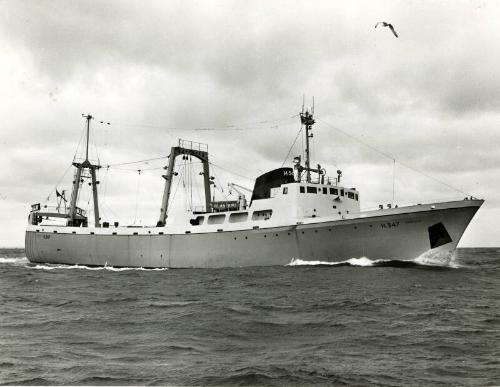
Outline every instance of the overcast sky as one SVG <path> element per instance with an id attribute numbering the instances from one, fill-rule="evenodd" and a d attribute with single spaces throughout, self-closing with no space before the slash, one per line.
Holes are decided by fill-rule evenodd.
<path id="1" fill-rule="evenodd" d="M 300 128 L 299 113 L 304 93 L 308 105 L 314 95 L 316 123 L 312 148 L 313 163 L 321 163 L 329 175 L 342 168 L 344 185 L 360 189 L 363 209 L 391 202 L 393 175 L 395 171 L 395 200 L 400 204 L 463 198 L 467 194 L 487 199 L 462 239 L 461 246 L 500 246 L 500 237 L 500 39 L 500 2 L 496 1 L 253 1 L 40 1 L 0 0 L 0 231 L 0 246 L 22 246 L 30 203 L 54 202 L 55 188 L 71 190 L 72 170 L 68 170 L 85 125 L 81 113 L 92 113 L 96 118 L 92 125 L 101 165 L 165 156 L 180 138 L 208 143 L 214 168 L 216 183 L 227 195 L 227 181 L 251 187 L 255 176 L 281 166 Z M 99 178 L 103 220 L 149 225 L 157 222 L 163 188 L 162 170 L 165 160 L 101 169 Z M 391 21 L 400 37 L 396 38 L 388 28 L 373 28 L 378 21 Z M 300 138 L 287 159 L 301 153 Z M 86 208 L 87 194 L 82 192 L 82 207 Z M 186 208 L 179 195 L 175 205 Z"/>

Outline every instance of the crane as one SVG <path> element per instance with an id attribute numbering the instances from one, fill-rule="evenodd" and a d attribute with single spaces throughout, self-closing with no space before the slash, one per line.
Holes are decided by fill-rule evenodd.
<path id="1" fill-rule="evenodd" d="M 244 193 L 241 191 L 243 190 L 247 191 L 251 193 L 253 192 L 252 190 L 248 188 L 235 183 L 230 182 L 229 184 L 228 182 L 228 186 L 230 189 L 230 195 L 231 193 L 231 189 L 234 189 L 238 194 L 238 199 L 240 210 L 245 210 L 247 207 L 247 200 Z"/>

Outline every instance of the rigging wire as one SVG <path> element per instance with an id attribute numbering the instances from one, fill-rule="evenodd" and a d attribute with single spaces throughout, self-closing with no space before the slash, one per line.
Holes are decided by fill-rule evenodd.
<path id="1" fill-rule="evenodd" d="M 217 185 L 216 187 L 221 194 L 224 198 L 224 200 L 227 200 L 228 195 L 225 194 L 223 189 L 223 185 L 221 184 L 219 179 L 217 175 L 217 174 L 214 173 L 215 177 L 216 182 L 217 180 Z"/>
<path id="2" fill-rule="evenodd" d="M 117 163 L 111 164 L 107 164 L 107 167 L 114 167 L 118 166 L 135 164 L 148 162 L 151 161 L 159 160 L 168 158 L 170 156 L 166 155 L 168 156 L 161 156 L 153 158 L 127 162 Z"/>
<path id="3" fill-rule="evenodd" d="M 190 154 L 189 158 L 190 164 L 189 162 L 190 172 L 190 207 L 192 211 L 193 209 L 193 168 L 192 157 Z"/>
<path id="4" fill-rule="evenodd" d="M 45 201 L 47 202 L 49 201 L 52 194 L 57 188 L 62 181 L 66 176 L 68 172 L 73 165 L 74 164 L 70 164 L 66 169 L 62 176 L 56 184 L 51 190 L 48 194 Z"/>
<path id="5" fill-rule="evenodd" d="M 229 125 L 209 127 L 169 127 L 162 125 L 141 124 L 131 123 L 118 122 L 115 124 L 128 127 L 148 128 L 155 129 L 161 129 L 165 131 L 190 131 L 188 130 L 197 131 L 235 131 L 256 130 L 277 129 L 279 128 L 279 125 L 268 125 L 271 124 L 276 124 L 284 122 L 293 118 L 297 117 L 299 115 L 295 115 L 290 117 L 260 121 L 256 121 L 238 124 L 239 125 Z M 256 127 L 256 125 L 267 125 L 268 126 L 260 127 Z"/>
<path id="6" fill-rule="evenodd" d="M 136 173 L 137 171 L 137 169 L 131 168 L 110 168 L 110 171 L 115 172 L 115 171 L 124 172 L 129 172 Z M 159 170 L 163 170 L 166 168 L 162 167 L 157 167 L 153 168 L 141 168 L 141 172 L 145 172 Z"/>
<path id="7" fill-rule="evenodd" d="M 173 194 L 171 199 L 170 202 L 173 203 L 178 189 L 180 185 L 181 179 L 180 177 L 178 180 L 177 178 L 177 183 Z M 184 174 L 184 169 L 182 168 L 182 164 L 181 166 L 178 170 L 178 173 Z M 168 216 L 169 213 L 172 207 L 173 206 L 168 206 L 166 215 Z M 182 178 L 182 175 L 181 176 Z"/>
<path id="8" fill-rule="evenodd" d="M 97 145 L 97 141 L 96 140 L 94 131 L 92 125 L 90 127 L 90 134 L 91 138 L 95 151 L 97 159 L 97 163 L 100 164 L 100 159 Z"/>
<path id="9" fill-rule="evenodd" d="M 318 120 L 322 122 L 331 128 L 356 141 L 360 143 L 374 151 L 392 160 L 395 166 L 396 160 L 395 157 L 373 146 L 368 144 L 364 141 L 356 137 L 333 125 L 321 119 Z M 463 194 L 467 196 L 472 196 L 472 195 L 461 190 L 433 176 L 428 174 L 417 168 L 411 166 L 399 160 L 397 161 L 401 165 L 443 185 L 459 193 Z"/>
<path id="10" fill-rule="evenodd" d="M 295 144 L 301 133 L 303 129 L 303 128 L 302 124 L 290 148 L 287 154 L 284 159 L 282 164 L 281 167 L 283 167 Z"/>
<path id="11" fill-rule="evenodd" d="M 135 206 L 135 212 L 133 224 L 136 225 L 138 209 L 139 197 L 139 193 L 141 185 L 140 182 L 141 172 L 140 168 L 138 171 L 137 169 L 138 174 L 137 181 L 136 195 Z"/>
<path id="12" fill-rule="evenodd" d="M 239 174 L 226 168 L 220 166 L 211 162 L 209 162 L 210 165 L 214 167 L 229 173 L 242 178 L 246 179 L 250 181 L 255 181 L 255 179 Z"/>
<path id="13" fill-rule="evenodd" d="M 305 159 L 304 146 L 304 136 L 301 136 L 301 156 L 303 161 Z"/>
<path id="14" fill-rule="evenodd" d="M 80 138 L 79 140 L 73 157 L 73 161 L 75 161 L 77 159 L 77 155 L 80 148 L 80 144 L 82 143 L 82 140 L 84 136 L 85 130 L 82 130 L 81 133 Z M 83 153 L 83 150 L 82 151 Z"/>
<path id="15" fill-rule="evenodd" d="M 108 181 L 108 176 L 109 168 L 106 168 L 104 178 L 103 176 L 104 183 L 104 187 L 103 188 L 101 198 L 102 196 L 102 200 L 101 202 L 104 207 L 107 197 L 106 197 Z"/>

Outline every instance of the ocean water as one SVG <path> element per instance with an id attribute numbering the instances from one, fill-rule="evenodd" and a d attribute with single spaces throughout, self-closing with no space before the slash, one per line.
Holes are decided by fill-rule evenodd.
<path id="1" fill-rule="evenodd" d="M 368 258 L 352 259 L 339 265 L 309 264 L 296 260 L 290 266 L 258 268 L 153 270 L 75 267 L 60 265 L 32 265 L 25 259 L 23 249 L 0 249 L 0 384 L 157 385 L 386 385 L 454 385 L 500 385 L 500 253 L 498 249 L 459 249 L 451 262 L 372 261 Z"/>

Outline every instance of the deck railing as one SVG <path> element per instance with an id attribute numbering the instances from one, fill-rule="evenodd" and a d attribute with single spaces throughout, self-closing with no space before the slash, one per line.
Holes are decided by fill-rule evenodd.
<path id="1" fill-rule="evenodd" d="M 201 143 L 192 141 L 179 139 L 179 147 L 187 149 L 189 149 L 201 151 L 208 152 L 208 144 Z"/>

